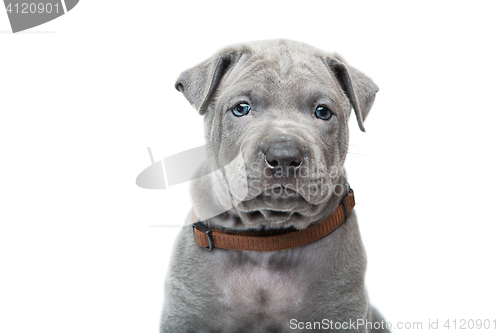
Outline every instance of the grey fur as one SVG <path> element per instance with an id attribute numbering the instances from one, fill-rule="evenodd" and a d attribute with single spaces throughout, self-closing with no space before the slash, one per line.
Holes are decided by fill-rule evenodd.
<path id="1" fill-rule="evenodd" d="M 200 178 L 192 185 L 193 210 L 209 227 L 237 231 L 244 231 L 289 228 L 303 229 L 327 217 L 335 210 L 348 187 L 343 166 L 348 148 L 348 119 L 353 106 L 361 129 L 379 88 L 368 77 L 349 65 L 337 54 L 329 54 L 305 44 L 286 40 L 272 40 L 229 46 L 199 65 L 181 74 L 175 86 L 204 115 L 209 162 L 199 174 L 208 174 L 210 170 L 223 170 Z M 353 211 L 346 221 L 333 233 L 307 246 L 276 252 L 252 252 L 216 249 L 208 252 L 195 244 L 190 226 L 182 228 L 176 243 L 165 287 L 165 300 L 160 332 L 302 332 L 291 328 L 290 319 L 300 322 L 313 322 L 325 319 L 341 322 L 360 319 L 378 322 L 383 318 L 370 306 L 364 284 L 366 259 L 355 215 Z M 307 171 L 304 175 L 266 179 L 263 175 L 267 168 L 263 160 L 266 150 L 277 141 L 288 144 L 293 141 L 301 151 L 304 163 L 300 168 Z M 234 117 L 229 110 L 234 104 L 243 101 L 251 103 L 252 113 L 243 117 Z M 329 121 L 314 118 L 315 106 L 327 105 L 335 114 Z M 235 205 L 228 212 L 212 217 L 210 212 L 229 203 Z M 355 330 L 348 328 L 337 332 L 389 332 L 382 330 L 360 328 Z M 245 163 L 224 169 L 240 152 Z M 248 184 L 248 193 L 241 194 L 233 189 L 242 183 Z M 281 189 L 285 192 L 272 193 L 273 189 Z M 323 190 L 312 193 L 314 188 Z"/>

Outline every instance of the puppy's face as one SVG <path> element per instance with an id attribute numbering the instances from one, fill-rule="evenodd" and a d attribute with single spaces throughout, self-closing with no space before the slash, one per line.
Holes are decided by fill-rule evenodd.
<path id="1" fill-rule="evenodd" d="M 349 97 L 349 88 L 355 94 L 352 81 L 345 83 L 341 75 L 350 75 L 345 65 L 336 73 L 326 56 L 311 48 L 301 44 L 284 41 L 275 41 L 242 48 L 233 52 L 223 75 L 217 74 L 220 66 L 215 68 L 214 80 L 220 75 L 216 91 L 212 90 L 209 102 L 204 101 L 207 139 L 210 150 L 211 163 L 222 171 L 218 174 L 227 185 L 224 191 L 213 191 L 222 200 L 231 200 L 236 211 L 244 223 L 250 226 L 283 227 L 293 226 L 301 230 L 317 219 L 333 195 L 342 196 L 346 193 L 346 181 L 343 175 L 343 165 L 348 147 L 348 130 L 347 123 L 352 103 Z M 185 94 L 186 79 L 181 88 Z"/>
<path id="2" fill-rule="evenodd" d="M 243 220 L 249 224 L 293 225 L 297 227 L 304 227 L 314 215 L 319 213 L 334 191 L 344 194 L 339 179 L 347 146 L 347 119 L 350 106 L 349 102 L 320 58 L 304 59 L 293 59 L 284 52 L 268 57 L 244 54 L 221 84 L 214 111 L 221 114 L 220 125 L 223 129 L 223 139 L 218 142 L 220 149 L 217 158 L 225 166 L 235 157 L 235 153 L 241 153 L 245 165 L 226 169 L 229 182 L 240 182 L 242 174 L 246 177 L 248 190 L 245 196 L 239 198 L 237 191 L 233 194 L 240 203 L 236 207 Z"/>

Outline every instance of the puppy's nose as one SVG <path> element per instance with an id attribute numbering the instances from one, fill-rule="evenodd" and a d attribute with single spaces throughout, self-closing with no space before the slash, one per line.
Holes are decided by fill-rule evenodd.
<path id="1" fill-rule="evenodd" d="M 302 161 L 303 157 L 301 150 L 292 142 L 281 142 L 272 145 L 265 154 L 265 160 L 268 166 L 272 169 L 279 167 L 283 169 L 287 169 L 291 167 L 297 169 L 302 165 Z"/>

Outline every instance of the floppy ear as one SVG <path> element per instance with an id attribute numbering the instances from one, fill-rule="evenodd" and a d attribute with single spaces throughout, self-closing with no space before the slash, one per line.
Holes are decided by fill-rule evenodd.
<path id="1" fill-rule="evenodd" d="M 379 89 L 377 85 L 367 76 L 353 67 L 346 64 L 339 55 L 333 55 L 335 56 L 325 58 L 324 61 L 334 77 L 340 85 L 343 91 L 348 98 L 357 118 L 358 125 L 361 131 L 365 132 L 364 123 L 374 101 L 376 93 Z"/>
<path id="2" fill-rule="evenodd" d="M 210 101 L 214 95 L 221 80 L 224 75 L 233 63 L 235 56 L 234 54 L 224 54 L 217 56 L 215 56 L 190 69 L 185 71 L 180 75 L 175 84 L 175 88 L 179 91 L 183 93 L 187 100 L 198 110 L 201 115 L 205 114 Z"/>

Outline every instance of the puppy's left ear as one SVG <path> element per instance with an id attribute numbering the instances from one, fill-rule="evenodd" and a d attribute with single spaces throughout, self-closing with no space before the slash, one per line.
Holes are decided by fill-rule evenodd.
<path id="1" fill-rule="evenodd" d="M 234 53 L 223 53 L 210 58 L 198 65 L 190 69 L 185 71 L 180 75 L 175 84 L 175 88 L 179 91 L 183 93 L 186 98 L 199 112 L 202 115 L 206 114 L 207 108 L 217 89 L 223 76 L 228 72 L 236 57 Z"/>
<path id="2" fill-rule="evenodd" d="M 357 118 L 358 126 L 365 133 L 364 122 L 371 108 L 375 98 L 375 96 L 379 89 L 377 85 L 367 76 L 353 67 L 349 65 L 337 54 L 323 58 L 325 63 L 349 100 L 351 105 L 355 112 Z"/>

